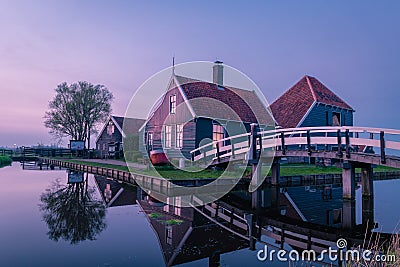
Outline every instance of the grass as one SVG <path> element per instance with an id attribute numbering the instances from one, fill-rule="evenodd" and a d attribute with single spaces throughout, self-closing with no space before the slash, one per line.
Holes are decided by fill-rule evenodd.
<path id="1" fill-rule="evenodd" d="M 195 167 L 191 167 L 187 168 L 188 171 L 177 170 L 170 166 L 157 166 L 149 170 L 133 169 L 132 168 L 132 172 L 151 176 L 162 177 L 173 179 L 196 179 L 215 178 L 219 178 L 224 172 L 221 170 L 212 170 L 208 169 L 197 171 Z M 67 162 L 71 162 L 90 166 L 99 167 L 111 168 L 124 171 L 129 171 L 128 167 L 120 165 L 104 163 L 92 162 L 80 160 L 70 159 L 60 159 Z M 236 177 L 241 173 L 239 169 L 238 171 L 226 172 L 223 177 Z"/>
<path id="2" fill-rule="evenodd" d="M 331 166 L 324 167 L 307 164 L 284 164 L 286 165 L 281 165 L 280 174 L 282 176 L 293 176 L 323 174 L 340 174 L 342 173 L 342 169 L 337 167 Z M 374 172 L 381 172 L 400 171 L 400 169 L 382 166 L 376 166 L 378 167 L 374 168 Z M 356 173 L 360 173 L 362 169 L 356 168 Z"/>
<path id="3" fill-rule="evenodd" d="M 2 167 L 10 165 L 12 163 L 12 159 L 8 156 L 0 156 L 0 167 Z"/>
<path id="4" fill-rule="evenodd" d="M 162 177 L 173 179 L 194 179 L 219 178 L 223 173 L 225 177 L 229 177 L 236 178 L 244 173 L 243 167 L 235 170 L 225 172 L 221 170 L 214 170 L 208 169 L 202 170 L 193 166 L 185 169 L 188 171 L 178 170 L 170 166 L 158 166 L 147 170 L 135 169 L 131 168 L 131 171 L 138 174 L 142 174 L 151 176 Z M 282 176 L 299 176 L 304 175 L 327 174 L 339 174 L 342 172 L 341 168 L 330 166 L 324 167 L 307 164 L 282 164 L 280 174 Z M 124 171 L 130 171 L 127 166 L 105 163 L 94 162 L 72 159 L 62 159 L 65 161 L 88 165 L 89 166 L 111 168 Z M 378 166 L 373 170 L 376 172 L 400 171 L 400 169 L 393 168 L 382 166 Z M 247 167 L 245 171 L 244 175 L 249 175 L 251 168 Z M 264 167 L 262 173 L 266 174 L 267 170 L 269 171 L 268 175 L 271 175 L 270 170 Z M 356 169 L 356 172 L 360 172 L 360 169 Z"/>
<path id="5" fill-rule="evenodd" d="M 183 223 L 183 220 L 177 219 L 172 219 L 165 221 L 165 224 L 170 225 L 179 225 Z"/>

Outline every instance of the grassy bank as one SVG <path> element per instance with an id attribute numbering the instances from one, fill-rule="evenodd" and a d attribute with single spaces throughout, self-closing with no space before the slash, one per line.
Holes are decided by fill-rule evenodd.
<path id="1" fill-rule="evenodd" d="M 11 164 L 12 163 L 12 159 L 10 157 L 6 156 L 0 156 L 0 168 Z"/>
<path id="2" fill-rule="evenodd" d="M 188 168 L 189 172 L 174 169 L 173 167 L 167 166 L 162 166 L 147 170 L 135 169 L 134 172 L 151 176 L 158 176 L 167 177 L 173 179 L 210 178 L 219 178 L 224 171 L 218 170 L 209 170 L 209 169 L 198 171 L 193 167 Z M 304 175 L 327 174 L 340 174 L 343 169 L 332 166 L 326 167 L 322 167 L 306 164 L 285 164 L 281 166 L 281 176 L 299 176 Z M 114 164 L 102 163 L 71 159 L 69 160 L 63 159 L 66 161 L 83 164 L 90 166 L 110 168 L 126 171 L 129 171 L 128 167 Z M 243 168 L 232 171 L 227 171 L 224 175 L 224 177 L 237 177 L 242 174 Z M 374 170 L 374 172 L 400 171 L 400 169 L 378 166 Z M 247 167 L 245 171 L 245 175 L 250 175 L 251 168 Z M 268 170 L 265 166 L 262 171 L 265 175 Z M 360 172 L 360 169 L 356 169 L 356 172 Z M 270 175 L 269 171 L 268 175 Z"/>
<path id="3" fill-rule="evenodd" d="M 169 178 L 174 179 L 209 178 L 216 178 L 220 177 L 223 171 L 217 170 L 209 170 L 209 169 L 198 171 L 189 168 L 189 172 L 184 171 L 180 170 L 177 170 L 172 167 L 168 166 L 161 166 L 159 167 L 152 168 L 149 170 L 145 170 L 137 169 L 133 170 L 133 172 L 146 175 L 160 177 L 160 176 Z M 86 165 L 90 166 L 110 168 L 116 169 L 124 171 L 129 171 L 128 167 L 119 165 L 103 163 L 93 162 L 78 160 L 70 159 L 72 160 L 64 160 L 64 161 L 77 163 Z M 237 177 L 239 171 L 235 172 L 229 172 L 225 173 L 224 177 Z M 197 171 L 195 172 L 190 172 L 191 171 Z"/>
<path id="4" fill-rule="evenodd" d="M 284 164 L 286 165 L 281 165 L 281 176 L 296 176 L 301 175 L 324 174 L 340 174 L 342 171 L 342 169 L 333 166 L 323 167 L 313 165 L 305 164 Z M 378 167 L 374 168 L 374 172 L 400 171 L 400 169 L 382 166 L 376 166 Z M 359 173 L 361 172 L 361 169 L 357 168 L 356 167 L 356 172 Z"/>

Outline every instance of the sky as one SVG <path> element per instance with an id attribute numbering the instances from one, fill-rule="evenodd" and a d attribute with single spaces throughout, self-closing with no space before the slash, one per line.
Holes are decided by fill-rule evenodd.
<path id="1" fill-rule="evenodd" d="M 261 89 L 269 104 L 306 74 L 316 77 L 355 109 L 355 125 L 400 129 L 398 115 L 400 111 L 400 1 L 172 1 L 36 1 L 0 0 L 0 146 L 47 144 L 56 143 L 43 125 L 43 117 L 57 85 L 64 81 L 70 83 L 82 80 L 107 86 L 114 95 L 113 114 L 123 115 L 136 89 L 152 75 L 170 66 L 174 55 L 176 63 L 220 60 L 248 75 Z"/>

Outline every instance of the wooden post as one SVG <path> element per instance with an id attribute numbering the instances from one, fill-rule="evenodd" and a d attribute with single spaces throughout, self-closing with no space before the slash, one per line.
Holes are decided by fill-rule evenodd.
<path id="1" fill-rule="evenodd" d="M 350 140 L 349 129 L 346 129 L 345 133 L 346 149 L 346 158 L 350 158 Z"/>
<path id="2" fill-rule="evenodd" d="M 218 163 L 220 163 L 220 155 L 219 142 L 217 142 L 216 145 L 216 151 Z"/>
<path id="3" fill-rule="evenodd" d="M 385 146 L 384 131 L 381 131 L 380 134 L 380 143 L 381 159 L 381 163 L 384 164 L 386 163 Z"/>
<path id="4" fill-rule="evenodd" d="M 373 185 L 373 169 L 371 165 L 372 164 L 368 164 L 361 168 L 361 173 L 362 191 L 362 195 L 368 197 L 373 196 L 373 190 L 374 192 Z"/>
<path id="5" fill-rule="evenodd" d="M 368 196 L 363 196 L 362 199 L 362 224 L 364 225 L 364 229 L 368 229 L 367 230 L 376 228 L 375 227 L 374 214 L 374 200 L 373 196 L 367 197 Z"/>
<path id="6" fill-rule="evenodd" d="M 279 185 L 280 175 L 280 164 L 279 159 L 275 159 L 272 164 L 271 169 L 271 184 L 274 185 Z"/>
<path id="7" fill-rule="evenodd" d="M 308 129 L 306 133 L 307 141 L 307 150 L 309 155 L 311 155 L 311 139 L 310 132 Z"/>
<path id="8" fill-rule="evenodd" d="M 233 159 L 235 159 L 235 155 L 234 146 L 233 139 L 231 139 L 231 154 Z"/>
<path id="9" fill-rule="evenodd" d="M 286 154 L 285 141 L 284 134 L 282 131 L 280 136 L 281 138 L 281 145 L 282 155 L 285 155 Z"/>
<path id="10" fill-rule="evenodd" d="M 342 216 L 343 220 L 342 224 L 342 228 L 350 230 L 351 229 L 353 229 L 356 223 L 356 217 L 355 204 L 355 200 L 353 200 L 347 199 L 343 200 L 343 212 Z"/>
<path id="11" fill-rule="evenodd" d="M 343 199 L 354 200 L 355 198 L 355 170 L 354 165 L 350 162 L 347 162 L 343 163 L 342 175 L 343 193 Z"/>
<path id="12" fill-rule="evenodd" d="M 341 142 L 341 133 L 340 129 L 338 130 L 337 131 L 337 135 L 338 151 L 338 157 L 342 157 L 343 156 Z"/>

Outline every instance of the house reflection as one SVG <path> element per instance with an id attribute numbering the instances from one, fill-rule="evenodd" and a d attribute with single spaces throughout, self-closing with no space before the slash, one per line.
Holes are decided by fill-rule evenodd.
<path id="1" fill-rule="evenodd" d="M 192 208 L 177 207 L 170 204 L 163 204 L 146 195 L 145 195 L 138 202 L 157 236 L 164 258 L 166 266 L 170 266 L 198 260 L 208 258 L 209 266 L 220 266 L 220 255 L 225 253 L 242 249 L 248 247 L 248 241 L 240 238 L 234 234 L 220 227 Z"/>
<path id="2" fill-rule="evenodd" d="M 134 186 L 128 185 L 106 177 L 98 175 L 94 175 L 95 184 L 100 194 L 104 204 L 107 208 L 121 206 L 132 205 L 136 205 L 138 187 Z"/>

